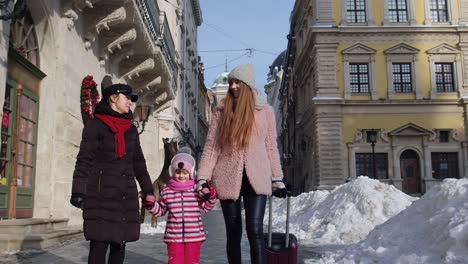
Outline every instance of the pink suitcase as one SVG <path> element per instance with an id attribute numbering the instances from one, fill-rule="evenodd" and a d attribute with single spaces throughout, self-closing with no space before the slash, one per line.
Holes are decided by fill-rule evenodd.
<path id="1" fill-rule="evenodd" d="M 268 232 L 265 236 L 266 244 L 266 248 L 265 252 L 266 256 L 266 264 L 297 264 L 298 250 L 298 246 L 297 239 L 294 235 L 289 233 L 289 226 L 290 204 L 290 196 L 287 197 L 287 206 L 286 229 L 286 233 L 272 233 L 272 201 L 273 197 L 271 195 L 269 198 L 269 219 Z"/>

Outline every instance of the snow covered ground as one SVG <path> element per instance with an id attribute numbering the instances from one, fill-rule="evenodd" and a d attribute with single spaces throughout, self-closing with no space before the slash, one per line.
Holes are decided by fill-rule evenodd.
<path id="1" fill-rule="evenodd" d="M 357 242 L 365 238 L 371 230 L 410 205 L 416 198 L 406 195 L 394 187 L 366 177 L 360 177 L 346 184 L 339 186 L 332 191 L 319 191 L 304 193 L 291 199 L 291 211 L 290 232 L 295 234 L 297 238 L 313 244 L 348 244 Z M 286 199 L 274 199 L 273 206 L 273 221 L 274 231 L 285 231 L 285 225 Z M 264 218 L 264 225 L 268 223 L 268 217 Z"/>
<path id="2" fill-rule="evenodd" d="M 291 198 L 291 207 L 290 230 L 300 240 L 299 244 L 316 246 L 322 255 L 322 260 L 309 260 L 304 263 L 366 263 L 401 264 L 426 263 L 430 264 L 449 263 L 468 263 L 468 179 L 446 179 L 441 185 L 434 187 L 419 199 L 407 195 L 390 185 L 362 176 L 331 191 L 318 191 L 306 193 Z M 285 232 L 286 199 L 273 198 L 273 231 Z M 156 229 L 142 224 L 142 233 L 164 233 L 165 223 L 161 222 Z M 268 225 L 268 208 L 263 223 Z"/>
<path id="3" fill-rule="evenodd" d="M 433 188 L 410 206 L 371 231 L 365 239 L 344 249 L 343 251 L 330 254 L 318 262 L 314 260 L 306 263 L 394 263 L 404 264 L 421 263 L 429 264 L 452 263 L 468 263 L 468 179 L 445 179 L 442 184 Z"/>

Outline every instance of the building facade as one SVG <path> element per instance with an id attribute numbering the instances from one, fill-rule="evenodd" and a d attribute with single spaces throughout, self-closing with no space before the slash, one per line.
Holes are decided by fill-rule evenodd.
<path id="1" fill-rule="evenodd" d="M 468 0 L 377 0 L 319 0 L 311 1 L 297 0 L 291 16 L 291 22 L 285 79 L 281 88 L 282 100 L 283 131 L 281 138 L 288 166 L 287 176 L 293 184 L 296 192 L 320 189 L 328 189 L 361 175 L 366 175 L 394 185 L 408 194 L 421 194 L 445 178 L 465 178 L 468 172 L 467 125 L 468 67 Z"/>
<path id="2" fill-rule="evenodd" d="M 92 75 L 99 87 L 115 83 L 128 83 L 140 95 L 135 110 L 143 150 L 147 161 L 148 169 L 153 180 L 159 175 L 164 156 L 161 138 L 175 138 L 182 142 L 184 134 L 189 128 L 195 129 L 197 110 L 188 98 L 188 91 L 198 91 L 200 77 L 199 58 L 196 52 L 197 38 L 196 31 L 202 20 L 198 0 L 151 1 L 145 0 L 75 0 L 69 1 L 43 0 L 25 1 L 5 1 L 11 9 L 1 9 L 0 40 L 0 80 L 5 88 L 0 90 L 1 100 L 3 107 L 1 156 L 2 168 L 0 182 L 0 218 L 69 218 L 69 225 L 78 225 L 82 222 L 81 211 L 67 204 L 71 194 L 72 175 L 81 139 L 82 123 L 80 101 L 81 83 L 85 76 Z M 24 3 L 24 9 L 11 19 L 3 16 L 12 10 L 15 3 L 17 7 Z M 139 114 L 144 109 L 150 109 L 148 120 L 143 123 Z"/>

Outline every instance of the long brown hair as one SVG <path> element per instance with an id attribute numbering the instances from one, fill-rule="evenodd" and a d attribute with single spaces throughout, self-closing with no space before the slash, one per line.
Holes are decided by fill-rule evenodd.
<path id="1" fill-rule="evenodd" d="M 223 146 L 231 144 L 235 148 L 242 148 L 246 147 L 248 143 L 253 130 L 255 109 L 255 97 L 251 88 L 241 81 L 241 86 L 239 90 L 239 95 L 237 99 L 235 99 L 230 89 L 224 100 L 224 105 L 223 118 L 220 132 L 219 143 Z"/>

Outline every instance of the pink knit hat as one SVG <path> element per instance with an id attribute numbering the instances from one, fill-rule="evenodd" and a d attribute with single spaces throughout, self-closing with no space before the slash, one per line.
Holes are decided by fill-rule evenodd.
<path id="1" fill-rule="evenodd" d="M 180 153 L 175 155 L 171 161 L 171 164 L 169 170 L 170 177 L 174 177 L 172 176 L 175 175 L 175 171 L 178 169 L 183 169 L 187 170 L 190 174 L 190 179 L 194 179 L 195 166 L 196 162 L 194 158 L 189 154 L 185 153 Z"/>

